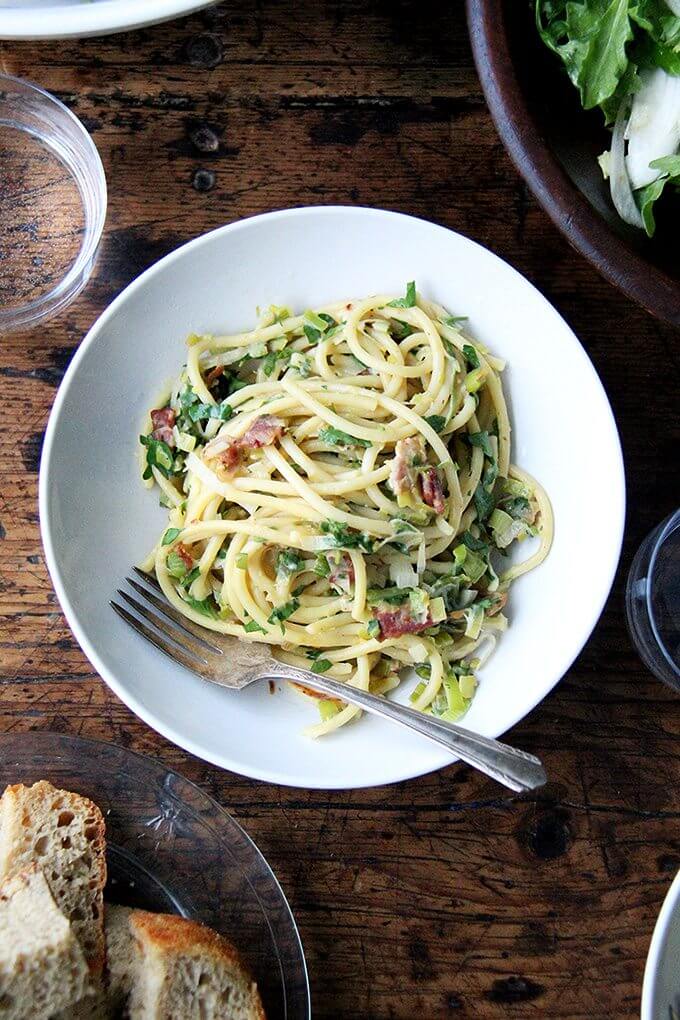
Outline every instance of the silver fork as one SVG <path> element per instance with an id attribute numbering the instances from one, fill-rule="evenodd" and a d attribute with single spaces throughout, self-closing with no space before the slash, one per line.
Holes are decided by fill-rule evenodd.
<path id="1" fill-rule="evenodd" d="M 189 620 L 167 601 L 155 577 L 134 567 L 138 580 L 127 576 L 126 581 L 137 594 L 139 600 L 120 588 L 116 593 L 135 611 L 136 616 L 114 600 L 110 603 L 115 612 L 139 634 L 172 659 L 202 678 L 230 689 L 239 690 L 258 680 L 284 680 L 291 681 L 355 706 L 411 729 L 436 742 L 470 765 L 518 793 L 533 790 L 545 785 L 546 775 L 542 762 L 532 755 L 498 741 L 474 733 L 383 697 L 377 696 L 320 674 L 279 662 L 272 656 L 270 644 L 260 642 L 244 642 L 199 626 Z"/>

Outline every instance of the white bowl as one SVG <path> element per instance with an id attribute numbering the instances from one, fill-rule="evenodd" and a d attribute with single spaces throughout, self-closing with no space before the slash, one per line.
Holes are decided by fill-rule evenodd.
<path id="1" fill-rule="evenodd" d="M 650 945 L 644 975 L 641 1008 L 641 1020 L 669 1020 L 672 1006 L 680 1016 L 680 871 L 676 876 L 666 896 L 657 920 Z"/>
<path id="2" fill-rule="evenodd" d="M 87 657 L 118 696 L 149 725 L 199 757 L 242 774 L 284 784 L 318 788 L 352 788 L 387 783 L 422 774 L 452 762 L 448 753 L 423 739 L 368 716 L 317 743 L 302 735 L 303 726 L 318 719 L 315 708 L 291 693 L 271 696 L 265 683 L 238 694 L 204 683 L 169 661 L 116 619 L 107 602 L 128 571 L 153 545 L 167 518 L 156 497 L 141 486 L 138 473 L 138 431 L 146 409 L 183 363 L 186 334 L 247 328 L 255 324 L 255 307 L 276 303 L 302 309 L 340 298 L 390 291 L 400 294 L 413 278 L 423 294 L 470 318 L 470 331 L 509 363 L 506 379 L 514 422 L 514 460 L 542 480 L 553 502 L 556 524 L 554 547 L 546 563 L 513 586 L 509 609 L 511 624 L 485 669 L 465 725 L 492 737 L 509 729 L 545 697 L 569 667 L 595 626 L 612 582 L 619 555 L 624 519 L 624 477 L 618 436 L 607 398 L 586 354 L 567 325 L 533 286 L 497 257 L 466 238 L 433 224 L 390 212 L 358 208 L 318 207 L 276 212 L 234 223 L 190 242 L 149 269 L 114 301 L 86 337 L 63 379 L 47 429 L 40 476 L 41 525 L 49 569 L 64 612 Z"/>
<path id="3" fill-rule="evenodd" d="M 0 39 L 43 39 L 92 36 L 130 30 L 181 16 L 216 2 L 216 0 L 92 0 L 88 3 L 81 0 L 4 0 L 0 14 Z"/>

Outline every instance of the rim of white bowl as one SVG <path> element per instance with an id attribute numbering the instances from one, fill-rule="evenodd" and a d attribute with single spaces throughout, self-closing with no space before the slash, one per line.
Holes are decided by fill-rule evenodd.
<path id="1" fill-rule="evenodd" d="M 137 0 L 100 0 L 96 3 L 64 3 L 52 8 L 6 9 L 0 10 L 0 39 L 51 39 L 89 36 L 136 29 L 189 14 L 217 2 L 217 0 L 145 0 L 144 5 Z"/>
<path id="2" fill-rule="evenodd" d="M 604 387 L 588 355 L 567 323 L 552 305 L 528 279 L 490 250 L 453 230 L 422 218 L 375 207 L 329 205 L 325 206 L 303 206 L 271 211 L 240 219 L 193 238 L 156 262 L 128 285 L 110 304 L 91 327 L 74 356 L 62 380 L 49 417 L 42 450 L 39 480 L 39 511 L 41 535 L 50 576 L 62 610 L 81 648 L 99 675 L 127 707 L 151 728 L 173 743 L 202 760 L 235 773 L 270 783 L 308 789 L 351 789 L 385 785 L 416 778 L 458 761 L 443 751 L 445 760 L 433 767 L 428 765 L 420 771 L 397 772 L 390 780 L 381 779 L 366 783 L 315 783 L 307 777 L 303 784 L 287 779 L 267 768 L 244 768 L 242 764 L 224 754 L 208 754 L 197 742 L 158 720 L 107 668 L 81 626 L 63 585 L 53 546 L 50 521 L 47 511 L 51 450 L 62 405 L 81 361 L 101 330 L 128 298 L 168 264 L 203 244 L 217 234 L 237 232 L 263 219 L 277 220 L 308 215 L 326 215 L 357 214 L 379 218 L 387 216 L 426 225 L 433 230 L 456 234 L 501 264 L 535 293 L 562 327 L 566 328 L 584 364 L 602 394 L 616 444 L 618 485 L 612 492 L 613 503 L 608 509 L 608 523 L 612 538 L 606 584 L 598 599 L 588 631 L 565 661 L 555 682 L 527 709 L 520 709 L 502 729 L 480 730 L 485 736 L 497 738 L 528 716 L 560 682 L 579 654 L 594 631 L 610 593 L 619 561 L 623 537 L 626 504 L 624 467 L 618 428 Z"/>
<path id="3" fill-rule="evenodd" d="M 666 942 L 668 931 L 676 908 L 680 908 L 680 870 L 668 889 L 655 924 L 649 948 L 644 972 L 641 1002 L 641 1020 L 658 1020 L 658 1014 L 653 1014 L 655 992 L 656 994 L 659 961 Z"/>

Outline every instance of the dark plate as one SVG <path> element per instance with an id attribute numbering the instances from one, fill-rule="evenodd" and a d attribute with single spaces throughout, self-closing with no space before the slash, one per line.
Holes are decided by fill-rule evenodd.
<path id="1" fill-rule="evenodd" d="M 666 201 L 657 220 L 657 233 L 653 239 L 621 222 L 612 206 L 595 157 L 611 144 L 600 111 L 582 111 L 577 93 L 569 81 L 558 58 L 543 45 L 535 26 L 532 0 L 467 0 L 468 23 L 476 66 L 491 113 L 503 143 L 532 192 L 563 234 L 608 280 L 655 315 L 676 326 L 680 324 L 680 261 L 677 248 L 677 211 Z"/>

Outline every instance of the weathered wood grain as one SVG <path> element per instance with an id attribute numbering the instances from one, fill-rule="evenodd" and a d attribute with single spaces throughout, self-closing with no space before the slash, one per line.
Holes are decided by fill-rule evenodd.
<path id="1" fill-rule="evenodd" d="M 648 939 L 664 893 L 680 863 L 680 702 L 647 674 L 630 645 L 623 622 L 623 578 L 636 545 L 676 502 L 678 338 L 619 296 L 573 253 L 527 194 L 496 137 L 473 70 L 461 4 L 343 0 L 232 1 L 183 21 L 119 37 L 58 43 L 2 44 L 2 69 L 35 80 L 60 96 L 87 124 L 105 161 L 111 201 L 102 253 L 90 287 L 60 319 L 0 341 L 0 726 L 3 730 L 56 729 L 109 739 L 152 755 L 197 781 L 242 820 L 276 869 L 296 914 L 309 960 L 315 1015 L 320 1018 L 505 1017 L 595 1018 L 636 1016 Z M 42 436 L 57 384 L 83 334 L 111 298 L 144 268 L 189 237 L 242 216 L 284 206 L 331 202 L 377 205 L 414 213 L 462 231 L 499 252 L 547 294 L 581 337 L 608 389 L 620 427 L 628 471 L 629 515 L 622 567 L 599 627 L 562 685 L 509 738 L 544 757 L 552 781 L 548 789 L 528 801 L 504 796 L 494 784 L 459 766 L 392 788 L 331 794 L 281 789 L 220 772 L 175 748 L 137 721 L 92 672 L 63 620 L 44 565 L 37 520 L 37 474 Z M 593 527 L 607 528 L 607 507 L 593 507 Z"/>

